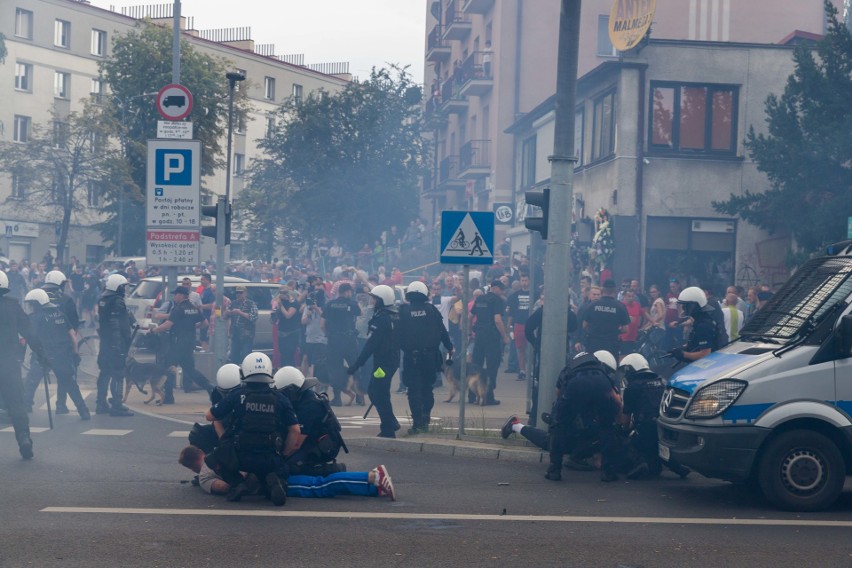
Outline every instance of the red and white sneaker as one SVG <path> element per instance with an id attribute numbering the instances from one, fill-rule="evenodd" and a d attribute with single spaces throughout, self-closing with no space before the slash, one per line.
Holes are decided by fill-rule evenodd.
<path id="1" fill-rule="evenodd" d="M 378 495 L 385 495 L 390 497 L 392 501 L 396 500 L 395 491 L 391 477 L 388 473 L 387 469 L 384 465 L 380 465 L 376 468 L 377 476 Z"/>

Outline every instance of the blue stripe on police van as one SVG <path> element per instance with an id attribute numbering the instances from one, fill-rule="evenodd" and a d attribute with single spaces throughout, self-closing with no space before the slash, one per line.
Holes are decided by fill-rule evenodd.
<path id="1" fill-rule="evenodd" d="M 774 405 L 774 403 L 761 403 L 757 404 L 736 405 L 731 407 L 723 413 L 722 418 L 724 422 L 729 423 L 736 424 L 740 422 L 751 423 L 755 421 L 764 411 Z"/>

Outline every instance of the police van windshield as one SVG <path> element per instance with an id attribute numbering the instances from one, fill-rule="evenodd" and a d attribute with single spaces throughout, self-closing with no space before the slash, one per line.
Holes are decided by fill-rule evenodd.
<path id="1" fill-rule="evenodd" d="M 852 257 L 831 257 L 814 259 L 801 266 L 768 303 L 753 315 L 740 334 L 747 340 L 761 337 L 782 340 L 793 340 L 807 321 L 815 323 L 836 304 L 844 301 L 852 292 Z"/>

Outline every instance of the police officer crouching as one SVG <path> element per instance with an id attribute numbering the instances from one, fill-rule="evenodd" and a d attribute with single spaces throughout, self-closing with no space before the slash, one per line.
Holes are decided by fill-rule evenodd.
<path id="1" fill-rule="evenodd" d="M 222 400 L 211 407 L 206 414 L 207 421 L 220 421 L 228 425 L 213 455 L 206 458 L 216 461 L 207 463 L 212 470 L 218 467 L 222 477 L 231 486 L 227 496 L 228 501 L 239 501 L 241 497 L 251 491 L 241 473 L 253 474 L 264 483 L 270 499 L 277 507 L 286 503 L 286 481 L 288 474 L 284 457 L 294 453 L 300 432 L 298 421 L 290 402 L 282 393 L 269 387 L 273 381 L 272 364 L 268 356 L 262 353 L 255 352 L 249 354 L 242 362 L 243 385 L 228 393 Z"/>
<path id="2" fill-rule="evenodd" d="M 434 404 L 433 387 L 435 376 L 441 369 L 442 363 L 441 353 L 439 347 L 442 342 L 451 357 L 453 346 L 441 314 L 435 306 L 428 301 L 428 289 L 423 282 L 417 281 L 407 286 L 406 297 L 409 303 L 399 308 L 399 332 L 400 344 L 403 354 L 402 382 L 406 386 L 413 425 L 408 434 L 426 433 L 428 429 Z"/>
<path id="3" fill-rule="evenodd" d="M 189 443 L 199 448 L 206 454 L 212 454 L 221 437 L 227 429 L 228 424 L 215 420 L 212 424 L 202 425 L 195 423 L 189 433 Z M 211 405 L 215 405 L 236 388 L 240 386 L 242 379 L 240 366 L 232 363 L 227 363 L 218 369 L 216 377 L 216 387 L 209 394 Z"/>
<path id="4" fill-rule="evenodd" d="M 287 460 L 289 475 L 326 476 L 335 473 L 347 471 L 345 464 L 335 461 L 341 449 L 349 453 L 341 434 L 342 429 L 325 393 L 319 394 L 313 389 L 320 383 L 316 378 L 305 378 L 300 370 L 290 365 L 278 370 L 274 376 L 274 387 L 287 396 L 293 406 L 300 424 L 298 448 Z"/>

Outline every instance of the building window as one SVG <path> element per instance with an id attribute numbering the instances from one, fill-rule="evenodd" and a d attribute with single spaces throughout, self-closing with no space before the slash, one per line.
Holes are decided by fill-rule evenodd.
<path id="1" fill-rule="evenodd" d="M 652 119 L 649 136 L 651 148 L 655 150 L 667 150 L 679 152 L 690 152 L 711 153 L 735 155 L 736 147 L 738 87 L 725 85 L 652 83 L 651 115 Z"/>
<path id="2" fill-rule="evenodd" d="M 102 193 L 101 188 L 99 184 L 93 181 L 89 181 L 87 185 L 87 203 L 88 207 L 100 207 L 102 202 Z"/>
<path id="3" fill-rule="evenodd" d="M 14 120 L 14 134 L 13 141 L 24 143 L 29 142 L 31 126 L 31 118 L 27 116 L 15 115 Z"/>
<path id="4" fill-rule="evenodd" d="M 271 77 L 264 77 L 264 95 L 265 99 L 270 100 L 275 100 L 275 79 Z"/>
<path id="5" fill-rule="evenodd" d="M 32 92 L 32 82 L 33 66 L 29 64 L 17 62 L 15 68 L 16 72 L 15 79 L 15 90 Z"/>
<path id="6" fill-rule="evenodd" d="M 55 74 L 55 92 L 54 94 L 56 98 L 66 99 L 70 98 L 69 87 L 70 89 L 70 75 L 69 73 L 57 71 Z"/>
<path id="7" fill-rule="evenodd" d="M 245 169 L 245 154 L 235 153 L 234 156 L 234 176 L 243 176 Z"/>
<path id="8" fill-rule="evenodd" d="M 267 116 L 265 119 L 266 126 L 265 127 L 265 135 L 267 138 L 271 138 L 275 131 L 276 125 L 276 121 L 274 116 Z"/>
<path id="9" fill-rule="evenodd" d="M 57 19 L 55 22 L 55 28 L 54 45 L 58 47 L 66 48 L 66 49 L 70 47 L 70 32 L 71 24 L 67 21 Z"/>
<path id="10" fill-rule="evenodd" d="M 100 30 L 92 29 L 91 36 L 91 54 L 97 56 L 106 56 L 106 46 L 107 32 Z"/>
<path id="11" fill-rule="evenodd" d="M 293 84 L 292 94 L 293 98 L 297 101 L 301 101 L 303 94 L 303 86 L 298 84 Z"/>
<path id="12" fill-rule="evenodd" d="M 68 123 L 61 120 L 55 120 L 52 122 L 53 128 L 53 139 L 54 147 L 59 148 L 67 146 L 70 134 Z"/>
<path id="13" fill-rule="evenodd" d="M 52 202 L 58 204 L 64 204 L 67 197 L 67 190 L 64 176 L 52 178 L 51 191 Z"/>
<path id="14" fill-rule="evenodd" d="M 618 56 L 618 52 L 613 45 L 609 36 L 609 15 L 599 15 L 598 20 L 597 49 L 597 56 L 612 57 Z"/>
<path id="15" fill-rule="evenodd" d="M 613 155 L 614 151 L 615 125 L 615 92 L 610 92 L 594 101 L 591 158 L 593 162 Z"/>
<path id="16" fill-rule="evenodd" d="M 534 186 L 536 182 L 536 136 L 532 136 L 522 143 L 521 152 L 521 176 L 520 174 L 521 189 L 524 190 Z"/>
<path id="17" fill-rule="evenodd" d="M 15 199 L 25 199 L 28 192 L 26 177 L 22 174 L 13 172 L 11 178 L 11 197 Z"/>
<path id="18" fill-rule="evenodd" d="M 28 39 L 32 39 L 33 25 L 33 12 L 19 8 L 16 9 L 15 32 L 15 36 L 21 38 Z"/>
<path id="19" fill-rule="evenodd" d="M 574 144 L 575 156 L 577 160 L 574 167 L 579 167 L 583 165 L 583 158 L 584 154 L 583 149 L 584 117 L 584 110 L 581 109 L 575 112 L 575 122 L 574 129 L 575 127 Z"/>

